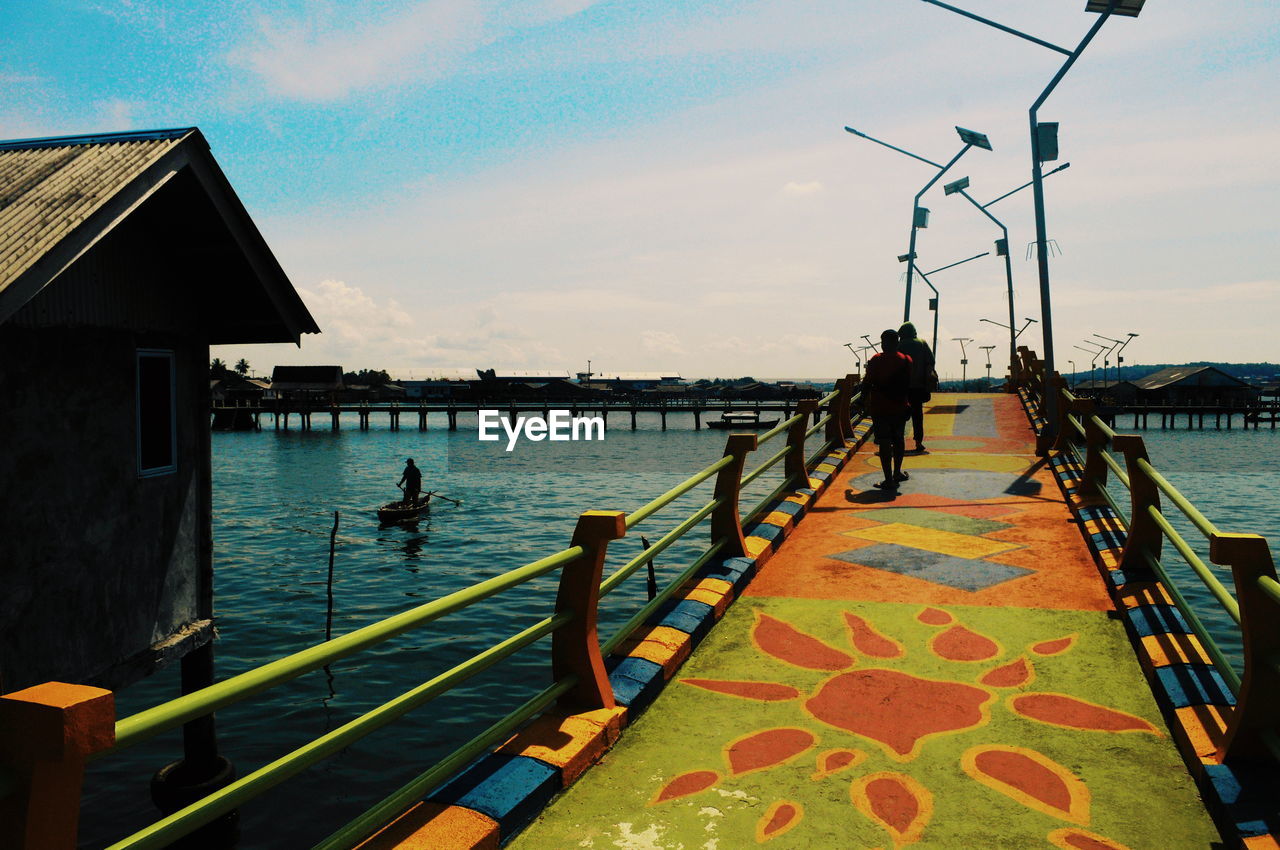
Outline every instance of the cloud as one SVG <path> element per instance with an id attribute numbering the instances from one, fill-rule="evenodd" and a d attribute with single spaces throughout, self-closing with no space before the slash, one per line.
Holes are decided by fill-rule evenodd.
<path id="1" fill-rule="evenodd" d="M 483 43 L 485 17 L 482 4 L 473 0 L 435 0 L 382 19 L 358 23 L 345 18 L 337 19 L 327 6 L 292 20 L 260 17 L 253 37 L 230 52 L 228 61 L 253 73 L 272 95 L 304 101 L 328 101 L 344 98 L 354 91 L 387 85 L 408 79 L 427 80 L 443 77 L 457 60 Z"/>
<path id="2" fill-rule="evenodd" d="M 289 19 L 259 16 L 254 33 L 227 54 L 230 65 L 249 71 L 270 95 L 280 98 L 308 102 L 326 102 L 344 99 L 357 92 L 410 83 L 431 83 L 449 76 L 468 55 L 518 29 L 543 25 L 580 13 L 600 0 L 537 0 L 506 11 L 488 0 L 429 0 L 368 21 L 356 14 L 356 6 L 312 5 L 304 15 Z"/>
<path id="3" fill-rule="evenodd" d="M 664 331 L 646 330 L 641 335 L 642 347 L 646 352 L 677 355 L 685 355 L 687 351 L 676 334 Z"/>
<path id="4" fill-rule="evenodd" d="M 792 196 L 804 196 L 816 194 L 824 190 L 823 182 L 817 181 L 812 181 L 801 183 L 792 181 L 785 184 L 781 191 L 783 195 Z"/>

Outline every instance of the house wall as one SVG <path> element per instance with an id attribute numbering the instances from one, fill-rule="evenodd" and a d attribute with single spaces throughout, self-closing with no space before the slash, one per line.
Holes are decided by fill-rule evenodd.
<path id="1" fill-rule="evenodd" d="M 180 287 L 171 257 L 147 241 L 145 232 L 127 228 L 95 249 L 0 328 L 0 541 L 0 693 L 51 679 L 117 687 L 151 670 L 166 640 L 175 656 L 207 640 L 212 604 L 207 339 L 194 301 L 172 296 Z M 146 478 L 138 475 L 135 359 L 137 348 L 175 350 L 177 429 L 176 472 Z M 107 309 L 115 292 L 122 299 Z"/>

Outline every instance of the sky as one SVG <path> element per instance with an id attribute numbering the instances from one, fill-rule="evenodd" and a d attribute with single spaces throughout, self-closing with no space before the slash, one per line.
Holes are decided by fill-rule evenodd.
<path id="1" fill-rule="evenodd" d="M 961 151 L 956 125 L 988 134 L 994 150 L 970 149 L 922 199 L 931 221 L 917 236 L 918 263 L 925 272 L 989 251 L 993 253 L 937 274 L 939 375 L 959 378 L 963 337 L 971 375 L 984 373 L 988 344 L 999 376 L 1008 340 L 1008 309 L 1003 259 L 994 255 L 997 226 L 943 184 L 968 175 L 971 196 L 982 204 L 1030 180 L 1028 109 L 1066 57 L 920 0 L 775 1 L 574 0 L 384 0 L 182 3 L 141 0 L 10 0 L 0 41 L 0 139 L 196 125 L 324 333 L 293 345 L 215 347 L 212 354 L 268 374 L 273 364 L 340 364 L 346 369 L 383 368 L 400 378 L 444 368 L 664 371 L 685 375 L 831 378 L 854 370 L 848 343 L 901 323 L 912 198 L 939 169 L 843 131 L 847 125 L 939 164 Z M 1138 18 L 1112 16 L 1039 111 L 1041 121 L 1059 121 L 1060 161 L 1070 167 L 1045 179 L 1052 322 L 1058 369 L 1087 369 L 1094 355 L 1073 347 L 1096 335 L 1131 340 L 1125 362 L 1280 361 L 1275 328 L 1280 317 L 1280 95 L 1280 5 L 1271 0 L 1150 0 Z M 1032 194 L 1028 188 L 989 208 L 1009 227 L 1017 323 L 1037 319 L 1017 341 L 1043 352 L 1043 307 L 1035 260 Z M 966 0 L 962 7 L 1070 50 L 1097 20 L 1081 0 Z M 927 286 L 915 279 L 910 318 L 932 338 Z"/>

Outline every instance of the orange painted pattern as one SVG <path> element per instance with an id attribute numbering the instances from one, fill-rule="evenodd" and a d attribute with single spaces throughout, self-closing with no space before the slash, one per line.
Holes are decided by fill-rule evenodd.
<path id="1" fill-rule="evenodd" d="M 1011 710 L 1024 717 L 1044 723 L 1071 729 L 1117 733 L 1124 732 L 1146 732 L 1162 738 L 1164 734 L 1145 719 L 1068 695 L 1053 693 L 1034 693 L 1013 696 L 1008 699 Z"/>
<path id="2" fill-rule="evenodd" d="M 790 761 L 813 747 L 818 739 L 808 730 L 796 728 L 775 728 L 752 733 L 735 740 L 726 746 L 724 755 L 732 776 L 736 776 L 775 766 Z"/>
<path id="3" fill-rule="evenodd" d="M 804 633 L 789 624 L 758 611 L 752 634 L 753 643 L 762 651 L 783 662 L 806 669 L 828 671 L 844 670 L 854 664 L 853 657 L 810 635 Z"/>
<path id="4" fill-rule="evenodd" d="M 992 745 L 982 745 L 968 749 L 962 757 L 962 768 L 975 780 L 1034 810 L 1080 825 L 1089 823 L 1090 793 L 1086 785 L 1066 768 L 1041 753 L 1023 747 Z"/>
<path id="5" fill-rule="evenodd" d="M 915 843 L 919 840 L 933 813 L 933 796 L 924 786 L 907 774 L 882 771 L 858 778 L 851 784 L 850 793 L 851 802 L 861 812 L 889 832 L 896 849 Z"/>

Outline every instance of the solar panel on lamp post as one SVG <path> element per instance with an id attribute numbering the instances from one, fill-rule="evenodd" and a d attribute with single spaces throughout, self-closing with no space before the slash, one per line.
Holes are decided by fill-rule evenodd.
<path id="1" fill-rule="evenodd" d="M 1098 20 L 1093 24 L 1074 50 L 1064 48 L 938 0 L 922 0 L 1063 54 L 1068 57 L 1029 109 L 1029 117 L 1032 163 L 1032 181 L 1035 212 L 1037 258 L 1041 300 L 1043 339 L 1043 360 L 1046 379 L 1054 372 L 1054 357 L 1046 227 L 1041 162 L 1057 159 L 1057 122 L 1038 122 L 1038 110 L 1112 14 L 1136 17 L 1144 6 L 1144 0 L 1089 0 L 1085 11 L 1101 13 Z M 1041 449 L 1051 444 L 1058 425 L 1056 393 L 1046 393 L 1043 401 L 1046 424 L 1042 432 Z"/>
<path id="2" fill-rule="evenodd" d="M 1013 272 L 1009 247 L 1007 226 L 988 211 L 988 207 L 1031 185 L 1030 181 L 1010 191 L 985 204 L 978 203 L 966 190 L 970 184 L 970 179 L 966 176 L 943 186 L 945 195 L 959 194 L 999 227 L 1002 233 L 1002 238 L 996 241 L 997 256 L 1004 256 L 1009 318 L 1008 330 L 1010 334 L 1009 353 L 1010 375 L 1016 374 L 1017 363 L 1014 302 Z M 1070 162 L 1063 164 L 1044 175 L 1046 177 L 1070 167 Z"/>
<path id="3" fill-rule="evenodd" d="M 899 257 L 900 262 L 914 260 L 916 252 L 917 229 L 927 228 L 928 215 L 929 211 L 918 204 L 921 198 L 972 146 L 991 151 L 992 147 L 987 136 L 982 133 L 956 126 L 955 130 L 964 144 L 960 151 L 944 166 L 904 149 L 879 140 L 851 127 L 845 126 L 846 131 L 935 167 L 938 171 L 913 198 L 913 208 L 908 253 Z M 913 268 L 909 263 L 905 289 L 904 322 L 910 320 Z"/>

